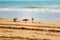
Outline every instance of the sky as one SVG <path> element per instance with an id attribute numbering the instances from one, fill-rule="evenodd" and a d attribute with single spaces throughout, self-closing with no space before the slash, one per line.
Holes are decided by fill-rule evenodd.
<path id="1" fill-rule="evenodd" d="M 60 0 L 0 0 L 1 1 L 60 1 Z"/>

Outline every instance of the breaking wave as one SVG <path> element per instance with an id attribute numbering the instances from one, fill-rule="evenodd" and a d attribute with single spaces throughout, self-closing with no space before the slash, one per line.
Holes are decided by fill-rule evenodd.
<path id="1" fill-rule="evenodd" d="M 53 13 L 58 12 L 59 14 L 60 10 L 60 9 L 53 9 L 41 8 L 0 8 L 0 11 L 14 11 L 25 12 L 55 12 Z"/>

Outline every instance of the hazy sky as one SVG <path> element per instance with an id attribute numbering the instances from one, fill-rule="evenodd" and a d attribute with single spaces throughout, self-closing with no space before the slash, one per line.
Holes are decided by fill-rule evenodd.
<path id="1" fill-rule="evenodd" d="M 60 0 L 0 0 L 1 1 L 60 1 Z"/>

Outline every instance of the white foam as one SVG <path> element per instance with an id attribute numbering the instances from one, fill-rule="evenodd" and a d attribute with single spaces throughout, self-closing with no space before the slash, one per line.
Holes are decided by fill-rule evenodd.
<path id="1" fill-rule="evenodd" d="M 48 9 L 44 8 L 46 9 L 38 8 L 21 8 L 17 9 L 13 8 L 0 8 L 0 11 L 14 11 L 25 12 L 51 12 L 55 13 L 56 12 L 60 12 L 60 9 Z"/>

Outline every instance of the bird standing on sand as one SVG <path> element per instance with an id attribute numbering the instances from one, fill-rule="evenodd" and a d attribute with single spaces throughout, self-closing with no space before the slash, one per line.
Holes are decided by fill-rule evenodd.
<path id="1" fill-rule="evenodd" d="M 14 18 L 13 21 L 16 22 L 17 20 L 17 18 Z"/>
<path id="2" fill-rule="evenodd" d="M 34 19 L 33 17 L 32 20 L 32 24 L 34 20 Z"/>

